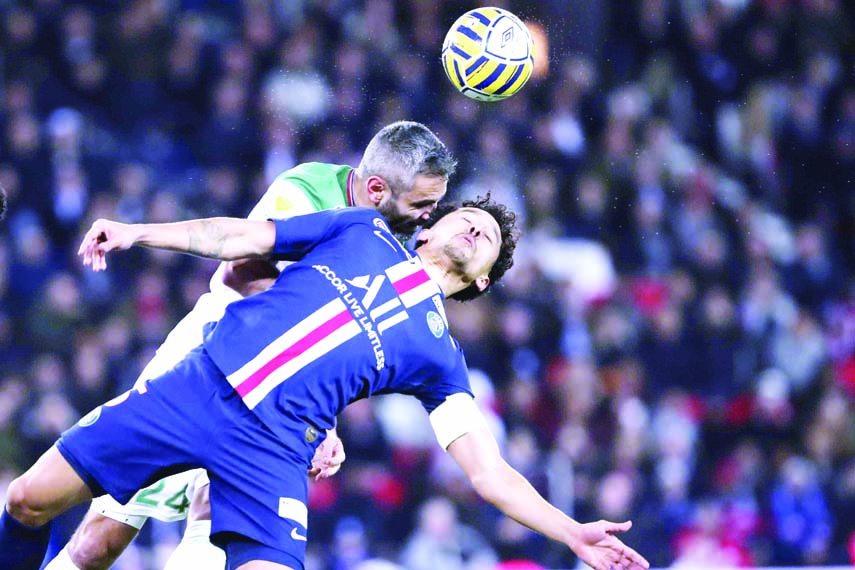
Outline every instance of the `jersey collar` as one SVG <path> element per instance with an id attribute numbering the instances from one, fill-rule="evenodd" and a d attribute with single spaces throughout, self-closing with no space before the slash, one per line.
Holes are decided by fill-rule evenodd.
<path id="1" fill-rule="evenodd" d="M 347 206 L 351 207 L 355 205 L 353 190 L 353 185 L 355 170 L 351 170 L 347 177 L 346 190 L 346 194 Z"/>

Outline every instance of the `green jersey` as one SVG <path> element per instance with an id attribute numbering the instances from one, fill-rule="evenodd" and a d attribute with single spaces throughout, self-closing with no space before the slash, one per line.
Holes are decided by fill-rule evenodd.
<path id="1" fill-rule="evenodd" d="M 250 219 L 285 218 L 340 207 L 353 206 L 353 167 L 312 162 L 301 164 L 277 176 L 248 217 Z"/>

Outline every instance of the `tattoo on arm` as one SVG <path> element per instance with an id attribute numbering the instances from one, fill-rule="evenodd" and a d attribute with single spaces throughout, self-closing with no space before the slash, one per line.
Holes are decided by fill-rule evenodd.
<path id="1" fill-rule="evenodd" d="M 229 235 L 219 224 L 213 221 L 203 220 L 197 225 L 191 226 L 188 230 L 188 252 L 197 255 L 210 258 L 219 259 L 223 254 Z"/>

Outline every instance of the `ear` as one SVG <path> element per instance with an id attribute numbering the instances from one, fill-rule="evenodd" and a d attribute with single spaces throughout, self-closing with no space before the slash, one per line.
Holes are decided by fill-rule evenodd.
<path id="1" fill-rule="evenodd" d="M 367 195 L 369 200 L 375 207 L 382 203 L 386 195 L 392 193 L 385 179 L 375 175 L 368 178 L 366 182 Z"/>
<path id="2" fill-rule="evenodd" d="M 415 239 L 416 243 L 427 243 L 432 237 L 432 230 L 429 228 L 422 229 L 416 234 Z"/>
<path id="3" fill-rule="evenodd" d="M 483 291 L 487 288 L 490 283 L 490 279 L 489 279 L 488 275 L 482 275 L 477 277 L 473 282 L 479 291 Z"/>

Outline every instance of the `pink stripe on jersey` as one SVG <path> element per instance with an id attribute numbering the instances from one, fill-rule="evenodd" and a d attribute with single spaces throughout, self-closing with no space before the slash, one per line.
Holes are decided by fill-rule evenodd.
<path id="1" fill-rule="evenodd" d="M 431 280 L 423 269 L 392 283 L 399 296 Z"/>
<path id="2" fill-rule="evenodd" d="M 239 395 L 243 398 L 265 380 L 268 376 L 291 360 L 297 357 L 340 328 L 353 320 L 351 313 L 346 309 L 305 335 L 261 367 L 235 388 Z"/>

